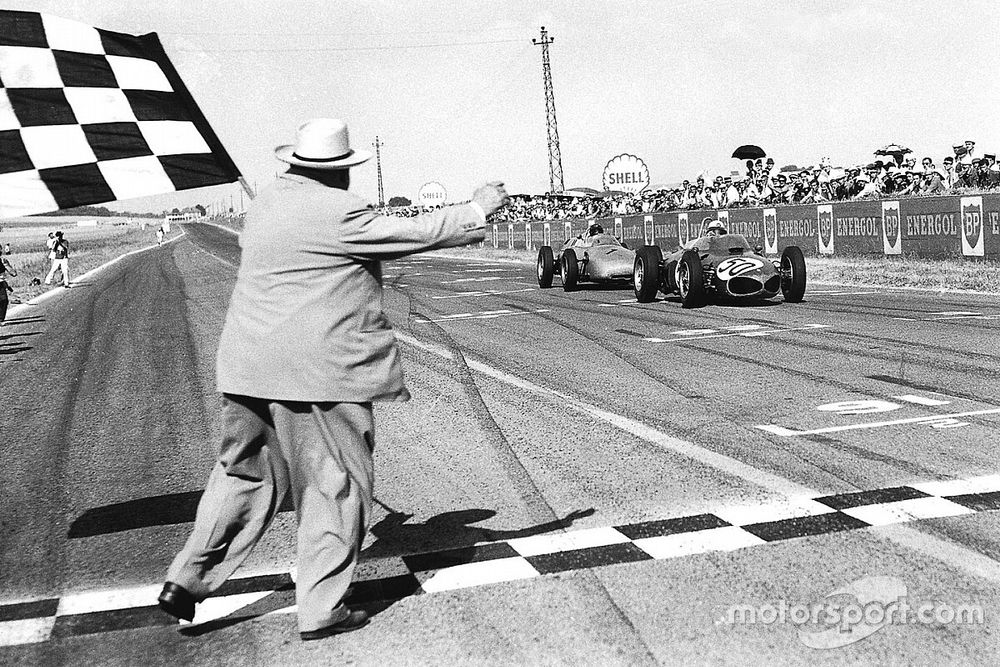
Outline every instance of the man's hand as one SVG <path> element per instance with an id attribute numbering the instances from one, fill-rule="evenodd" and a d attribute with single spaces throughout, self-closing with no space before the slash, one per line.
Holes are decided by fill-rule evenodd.
<path id="1" fill-rule="evenodd" d="M 495 181 L 486 184 L 478 188 L 474 193 L 473 200 L 480 205 L 487 216 L 488 216 L 508 204 L 508 196 L 503 186 L 503 182 Z"/>

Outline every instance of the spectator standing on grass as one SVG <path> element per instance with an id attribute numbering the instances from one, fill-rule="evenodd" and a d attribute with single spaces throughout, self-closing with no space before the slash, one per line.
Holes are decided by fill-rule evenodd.
<path id="1" fill-rule="evenodd" d="M 51 284 L 54 275 L 57 270 L 61 271 L 63 285 L 66 289 L 70 287 L 69 270 L 69 244 L 63 236 L 63 231 L 56 231 L 54 237 L 54 242 L 52 246 L 52 264 L 49 272 L 45 280 L 45 284 Z"/>
<path id="2" fill-rule="evenodd" d="M 53 248 L 55 244 L 56 240 L 54 232 L 49 232 L 47 236 L 46 244 L 47 252 L 47 256 L 50 261 L 55 260 Z"/>
<path id="3" fill-rule="evenodd" d="M 7 280 L 8 276 L 16 278 L 17 272 L 6 257 L 0 257 L 0 326 L 4 325 L 9 303 L 8 293 L 12 293 L 13 289 L 8 285 Z"/>
<path id="4" fill-rule="evenodd" d="M 164 231 L 162 225 L 157 229 L 156 234 L 157 244 L 161 246 L 163 241 L 164 235 Z"/>
<path id="5" fill-rule="evenodd" d="M 403 381 L 400 349 L 382 307 L 382 261 L 433 249 L 462 246 L 484 241 L 486 217 L 504 207 L 508 198 L 501 182 L 488 183 L 476 190 L 470 203 L 450 206 L 408 220 L 379 215 L 366 200 L 350 192 L 350 169 L 371 159 L 371 152 L 351 149 L 347 127 L 340 119 L 313 119 L 299 126 L 295 144 L 275 148 L 275 157 L 289 164 L 288 170 L 251 202 L 240 239 L 242 255 L 218 350 L 217 385 L 222 394 L 222 446 L 200 503 L 190 537 L 170 567 L 158 601 L 161 608 L 177 618 L 191 620 L 197 604 L 221 586 L 250 554 L 288 494 L 296 508 L 298 556 L 296 594 L 300 639 L 314 640 L 363 627 L 369 618 L 363 610 L 350 610 L 344 603 L 372 513 L 374 426 L 372 401 L 406 401 L 411 397 Z"/>
<path id="6" fill-rule="evenodd" d="M 6 243 L 3 248 L 3 254 L 8 255 L 12 254 L 12 251 L 10 243 Z"/>

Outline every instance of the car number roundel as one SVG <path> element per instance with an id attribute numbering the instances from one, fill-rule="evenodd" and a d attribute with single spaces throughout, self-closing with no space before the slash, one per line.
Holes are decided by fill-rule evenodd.
<path id="1" fill-rule="evenodd" d="M 722 280 L 726 280 L 758 270 L 763 267 L 764 263 L 758 259 L 750 257 L 731 257 L 725 259 L 720 262 L 716 270 L 717 276 Z"/>

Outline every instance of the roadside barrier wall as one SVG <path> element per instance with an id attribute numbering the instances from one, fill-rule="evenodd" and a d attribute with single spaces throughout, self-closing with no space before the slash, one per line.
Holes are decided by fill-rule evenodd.
<path id="1" fill-rule="evenodd" d="M 1000 258 L 1000 194 L 907 198 L 895 200 L 868 200 L 819 204 L 721 210 L 698 210 L 621 216 L 597 219 L 607 232 L 613 233 L 631 248 L 655 244 L 668 251 L 698 236 L 704 217 L 718 218 L 727 224 L 730 232 L 745 235 L 750 244 L 763 246 L 765 254 L 777 255 L 788 245 L 798 245 L 807 256 L 914 256 L 924 258 Z M 585 232 L 592 220 L 574 219 L 493 224 L 485 244 L 495 248 L 536 249 L 544 244 L 559 248 L 564 240 Z"/>

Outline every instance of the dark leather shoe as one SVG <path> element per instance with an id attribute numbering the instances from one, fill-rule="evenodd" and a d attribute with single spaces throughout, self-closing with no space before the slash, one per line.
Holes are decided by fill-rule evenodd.
<path id="1" fill-rule="evenodd" d="M 166 582 L 159 596 L 158 601 L 159 607 L 164 611 L 179 619 L 190 621 L 194 618 L 196 601 L 190 592 L 181 586 L 171 582 Z"/>
<path id="2" fill-rule="evenodd" d="M 310 631 L 300 632 L 300 636 L 303 641 L 317 640 L 331 636 L 336 634 L 340 634 L 359 629 L 367 625 L 369 621 L 369 614 L 363 610 L 349 611 L 349 615 L 343 620 L 320 629 Z"/>

